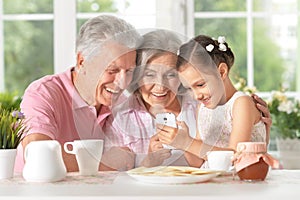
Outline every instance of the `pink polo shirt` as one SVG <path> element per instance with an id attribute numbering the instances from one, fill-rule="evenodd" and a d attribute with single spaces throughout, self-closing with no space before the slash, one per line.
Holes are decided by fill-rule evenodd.
<path id="1" fill-rule="evenodd" d="M 65 142 L 80 139 L 89 139 L 104 138 L 102 132 L 102 127 L 107 117 L 111 113 L 109 108 L 103 106 L 98 117 L 95 107 L 88 105 L 80 96 L 72 83 L 71 74 L 71 69 L 59 74 L 49 75 L 44 77 L 31 83 L 25 91 L 21 105 L 21 109 L 27 120 L 26 124 L 29 128 L 29 132 L 26 134 L 40 133 L 48 136 L 63 145 Z M 21 144 L 19 144 L 15 167 L 15 172 L 21 172 L 24 164 L 23 157 L 23 148 Z"/>

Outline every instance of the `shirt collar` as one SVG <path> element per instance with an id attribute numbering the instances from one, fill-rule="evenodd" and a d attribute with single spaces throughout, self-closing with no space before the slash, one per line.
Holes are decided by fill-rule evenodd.
<path id="1" fill-rule="evenodd" d="M 116 111 L 120 113 L 121 114 L 126 114 L 134 111 L 143 112 L 148 112 L 142 99 L 141 99 L 140 95 L 133 93 L 121 104 L 113 109 L 116 113 Z"/>
<path id="2" fill-rule="evenodd" d="M 110 114 L 111 116 L 111 109 L 109 107 L 105 106 L 102 105 L 100 109 L 99 116 L 98 114 L 97 120 L 99 124 L 103 127 L 104 124 L 106 120 L 105 120 Z"/>
<path id="3" fill-rule="evenodd" d="M 72 74 L 71 76 L 73 69 L 74 71 L 74 67 L 72 67 L 63 73 L 62 79 L 64 84 L 64 85 L 66 88 L 72 102 L 73 111 L 74 110 L 84 107 L 88 107 L 89 106 L 81 97 L 77 91 L 72 81 Z"/>

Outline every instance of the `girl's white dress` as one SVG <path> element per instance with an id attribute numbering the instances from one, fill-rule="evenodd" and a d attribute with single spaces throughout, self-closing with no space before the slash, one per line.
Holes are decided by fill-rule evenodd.
<path id="1" fill-rule="evenodd" d="M 233 119 L 232 114 L 233 105 L 236 99 L 247 94 L 246 94 L 238 90 L 225 105 L 219 106 L 215 109 L 209 109 L 202 105 L 200 107 L 198 114 L 198 130 L 200 135 L 200 139 L 207 144 L 225 148 L 228 147 L 229 143 L 230 136 L 232 129 L 232 123 Z M 254 125 L 251 136 L 251 141 L 256 142 L 266 142 L 266 131 L 265 124 L 261 121 L 260 121 Z"/>

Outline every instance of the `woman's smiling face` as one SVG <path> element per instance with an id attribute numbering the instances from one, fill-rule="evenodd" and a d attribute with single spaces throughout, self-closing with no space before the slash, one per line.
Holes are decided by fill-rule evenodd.
<path id="1" fill-rule="evenodd" d="M 158 106 L 166 108 L 173 104 L 176 99 L 176 94 L 178 89 L 180 85 L 180 81 L 175 67 L 177 60 L 177 56 L 170 53 L 166 53 L 152 59 L 148 62 L 142 78 L 139 82 L 139 91 L 148 109 L 154 106 Z"/>

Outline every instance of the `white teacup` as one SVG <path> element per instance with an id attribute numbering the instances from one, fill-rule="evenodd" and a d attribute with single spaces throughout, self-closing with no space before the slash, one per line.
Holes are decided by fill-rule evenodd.
<path id="1" fill-rule="evenodd" d="M 76 155 L 75 156 L 78 164 L 79 170 L 80 175 L 93 175 L 97 174 L 98 170 L 99 164 L 101 160 L 103 149 L 103 140 L 95 139 L 90 139 L 88 140 L 75 140 L 72 142 L 68 142 L 64 143 L 64 149 L 67 153 Z M 69 147 L 72 147 L 72 150 L 69 149 Z"/>
<path id="2" fill-rule="evenodd" d="M 207 159 L 209 168 L 215 170 L 229 171 L 231 169 L 232 163 L 232 158 L 234 154 L 234 151 L 211 151 L 207 153 Z"/>

